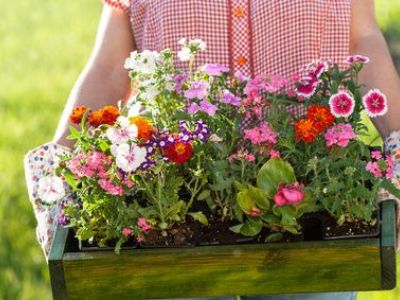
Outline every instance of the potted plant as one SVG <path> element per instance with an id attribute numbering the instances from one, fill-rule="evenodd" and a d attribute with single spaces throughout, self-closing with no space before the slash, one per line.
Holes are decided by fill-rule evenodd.
<path id="1" fill-rule="evenodd" d="M 161 298 L 292 293 L 304 292 L 382 289 L 393 288 L 395 284 L 394 225 L 394 202 L 384 202 L 379 210 L 375 200 L 378 189 L 384 188 L 396 196 L 400 194 L 391 183 L 392 161 L 379 151 L 372 151 L 357 137 L 367 133 L 361 121 L 361 111 L 365 110 L 371 117 L 382 115 L 388 110 L 385 96 L 377 90 L 372 90 L 362 98 L 356 78 L 367 58 L 360 56 L 349 57 L 347 70 L 323 61 L 313 62 L 300 73 L 287 78 L 274 73 L 248 78 L 239 73 L 231 74 L 227 67 L 216 64 L 207 64 L 195 69 L 195 55 L 206 47 L 201 40 L 183 41 L 178 57 L 190 64 L 187 72 L 175 70 L 173 51 L 132 53 L 125 65 L 130 71 L 134 93 L 127 105 L 109 106 L 96 111 L 77 106 L 71 114 L 70 121 L 80 127 L 71 127 L 71 139 L 76 140 L 74 151 L 62 157 L 56 178 L 42 180 L 43 202 L 49 190 L 60 194 L 71 193 L 75 196 L 63 205 L 61 222 L 52 245 L 49 262 L 53 291 L 56 298 L 88 298 L 111 297 Z M 64 182 L 66 190 L 60 189 L 60 177 Z M 344 233 L 352 238 L 339 237 Z"/>

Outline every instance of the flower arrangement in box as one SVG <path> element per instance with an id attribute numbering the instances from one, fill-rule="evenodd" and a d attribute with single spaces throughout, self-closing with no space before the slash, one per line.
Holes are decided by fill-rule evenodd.
<path id="1" fill-rule="evenodd" d="M 181 39 L 182 48 L 177 54 L 179 59 L 188 63 L 188 71 L 176 70 L 174 63 L 175 53 L 168 49 L 158 52 L 145 51 L 141 53 L 133 52 L 124 65 L 131 74 L 133 95 L 127 104 L 119 103 L 119 107 L 109 106 L 94 111 L 85 107 L 75 107 L 71 115 L 71 139 L 76 140 L 74 151 L 62 158 L 56 177 L 44 177 L 40 183 L 41 199 L 48 203 L 58 200 L 66 193 L 73 193 L 75 200 L 64 203 L 60 223 L 74 229 L 78 239 L 101 246 L 113 245 L 118 253 L 122 246 L 173 245 L 202 244 L 201 235 L 208 231 L 207 243 L 224 242 L 215 237 L 222 232 L 237 242 L 242 237 L 253 237 L 252 242 L 270 242 L 283 239 L 286 235 L 301 236 L 304 217 L 314 214 L 326 214 L 339 225 L 360 224 L 372 227 L 376 222 L 376 194 L 382 187 L 398 197 L 400 194 L 391 183 L 393 164 L 389 157 L 385 158 L 379 150 L 372 151 L 359 137 L 368 133 L 361 120 L 361 112 L 365 111 L 372 118 L 385 114 L 387 110 L 387 98 L 378 90 L 372 90 L 362 97 L 357 77 L 368 58 L 358 55 L 347 58 L 348 69 L 342 70 L 337 65 L 324 61 L 313 61 L 298 73 L 286 78 L 278 74 L 261 74 L 250 79 L 239 72 L 232 74 L 226 66 L 215 64 L 206 64 L 194 69 L 196 54 L 206 48 L 203 41 Z"/>

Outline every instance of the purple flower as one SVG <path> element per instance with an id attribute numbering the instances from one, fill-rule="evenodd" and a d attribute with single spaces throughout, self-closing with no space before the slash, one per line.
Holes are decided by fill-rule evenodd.
<path id="1" fill-rule="evenodd" d="M 207 95 L 208 91 L 210 87 L 209 83 L 204 81 L 199 81 L 195 82 L 192 82 L 191 87 L 187 90 L 185 91 L 184 96 L 188 99 L 192 99 L 197 98 L 201 100 L 205 98 Z"/>
<path id="2" fill-rule="evenodd" d="M 175 85 L 174 89 L 177 91 L 180 91 L 182 89 L 183 85 L 185 82 L 189 77 L 189 73 L 182 73 L 184 74 L 179 74 L 174 76 L 173 79 L 175 81 Z"/>
<path id="3" fill-rule="evenodd" d="M 220 76 L 224 73 L 229 72 L 230 70 L 229 68 L 223 65 L 219 64 L 207 64 L 201 67 L 202 71 L 203 71 L 209 75 L 212 76 Z"/>
<path id="4" fill-rule="evenodd" d="M 197 112 L 201 109 L 199 105 L 196 103 L 192 103 L 187 109 L 187 113 L 189 113 L 191 115 L 195 114 Z"/>
<path id="5" fill-rule="evenodd" d="M 210 116 L 214 116 L 217 109 L 217 107 L 209 102 L 207 101 L 201 101 L 200 104 L 201 109 Z"/>
<path id="6" fill-rule="evenodd" d="M 236 71 L 234 75 L 234 76 L 240 84 L 241 83 L 242 83 L 249 80 L 250 79 L 246 76 L 240 71 Z"/>
<path id="7" fill-rule="evenodd" d="M 219 100 L 223 103 L 230 104 L 234 106 L 240 106 L 241 104 L 241 98 L 237 96 L 234 95 L 234 94 L 227 90 L 224 90 L 222 94 L 222 98 Z"/>

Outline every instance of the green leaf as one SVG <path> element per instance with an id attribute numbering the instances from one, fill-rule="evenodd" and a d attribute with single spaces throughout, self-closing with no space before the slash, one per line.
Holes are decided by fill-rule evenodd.
<path id="1" fill-rule="evenodd" d="M 194 220 L 195 220 L 201 223 L 202 224 L 207 226 L 209 223 L 207 217 L 201 212 L 196 212 L 192 213 L 188 213 L 188 215 L 192 216 Z"/>
<path id="2" fill-rule="evenodd" d="M 260 233 L 262 229 L 262 226 L 261 222 L 251 222 L 244 224 L 243 227 L 242 226 L 240 233 L 245 236 L 255 236 L 259 233 Z"/>
<path id="3" fill-rule="evenodd" d="M 255 207 L 255 203 L 252 199 L 250 195 L 249 190 L 245 190 L 243 191 L 238 193 L 236 197 L 237 202 L 241 209 L 246 213 L 250 213 L 251 210 Z"/>
<path id="4" fill-rule="evenodd" d="M 281 218 L 270 212 L 267 212 L 261 216 L 261 219 L 266 223 L 271 225 L 280 224 Z"/>
<path id="5" fill-rule="evenodd" d="M 197 196 L 197 200 L 201 201 L 204 200 L 210 196 L 210 190 L 204 190 Z"/>
<path id="6" fill-rule="evenodd" d="M 241 233 L 241 230 L 244 225 L 245 224 L 239 224 L 237 225 L 236 225 L 229 227 L 230 230 L 235 233 Z"/>
<path id="7" fill-rule="evenodd" d="M 277 233 L 272 233 L 267 236 L 265 240 L 266 243 L 271 242 L 275 242 L 279 241 L 283 238 L 283 234 L 279 232 Z"/>
<path id="8" fill-rule="evenodd" d="M 102 140 L 101 140 L 99 144 L 99 146 L 102 152 L 106 152 L 110 147 L 108 143 L 106 141 Z"/>
<path id="9" fill-rule="evenodd" d="M 70 134 L 67 138 L 68 140 L 72 140 L 79 139 L 81 137 L 81 133 L 74 127 L 70 125 L 70 127 L 69 125 Z"/>
<path id="10" fill-rule="evenodd" d="M 291 165 L 287 162 L 279 158 L 275 158 L 267 161 L 261 168 L 258 174 L 257 179 L 257 186 L 262 189 L 266 193 L 269 198 L 272 198 L 275 194 L 279 185 L 283 183 L 290 183 L 296 181 L 295 173 Z"/>
<path id="11" fill-rule="evenodd" d="M 263 209 L 265 210 L 267 210 L 271 207 L 270 202 L 265 192 L 261 189 L 255 187 L 251 185 L 248 185 L 248 189 L 249 197 L 255 201 L 258 207 Z"/>

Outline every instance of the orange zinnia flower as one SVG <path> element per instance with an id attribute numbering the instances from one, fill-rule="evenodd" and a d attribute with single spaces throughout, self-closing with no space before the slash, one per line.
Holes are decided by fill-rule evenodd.
<path id="1" fill-rule="evenodd" d="M 294 125 L 296 133 L 296 138 L 298 141 L 302 140 L 309 143 L 313 141 L 317 136 L 319 132 L 319 131 L 314 121 L 310 119 L 302 119 L 297 122 Z"/>
<path id="2" fill-rule="evenodd" d="M 138 140 L 141 141 L 148 141 L 155 132 L 155 129 L 151 124 L 148 119 L 145 118 L 140 116 L 136 116 L 136 117 L 129 118 L 131 123 L 136 125 L 138 129 Z"/>
<path id="3" fill-rule="evenodd" d="M 84 115 L 87 110 L 88 109 L 84 106 L 78 106 L 74 108 L 69 118 L 71 122 L 71 123 L 76 124 L 80 124 Z"/>
<path id="4" fill-rule="evenodd" d="M 95 111 L 88 116 L 88 121 L 91 126 L 96 127 L 100 126 L 102 123 L 102 113 L 99 109 L 98 111 Z"/>
<path id="5" fill-rule="evenodd" d="M 321 132 L 327 128 L 333 125 L 334 121 L 334 116 L 331 114 L 330 109 L 328 106 L 316 105 L 311 105 L 308 110 L 307 113 L 308 119 L 312 120 L 315 124 L 318 130 Z"/>

